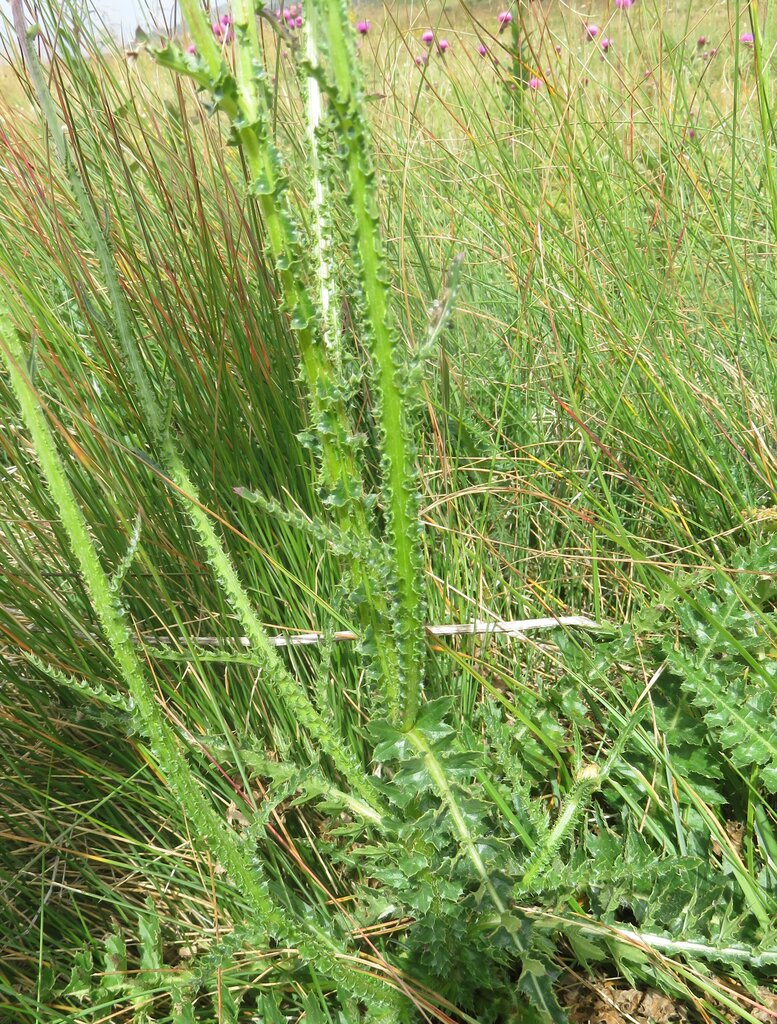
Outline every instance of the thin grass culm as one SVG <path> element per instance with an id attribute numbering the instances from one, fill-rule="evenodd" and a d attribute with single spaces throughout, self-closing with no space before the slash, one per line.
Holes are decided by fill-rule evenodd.
<path id="1" fill-rule="evenodd" d="M 772 14 L 760 5 L 622 0 L 582 11 L 555 4 L 351 8 L 341 0 L 179 2 L 180 23 L 144 29 L 123 49 L 84 3 L 12 0 L 0 92 L 0 686 L 0 1022 L 164 1024 L 518 1024 L 696 1024 L 776 1021 L 777 913 L 777 465 L 774 253 Z"/>

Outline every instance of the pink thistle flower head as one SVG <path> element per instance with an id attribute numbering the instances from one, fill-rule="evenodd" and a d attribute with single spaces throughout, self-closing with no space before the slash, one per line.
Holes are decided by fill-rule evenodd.
<path id="1" fill-rule="evenodd" d="M 633 4 L 634 0 L 615 0 L 615 4 L 616 8 L 621 9 L 626 9 L 630 8 Z"/>
<path id="2" fill-rule="evenodd" d="M 716 56 L 718 51 L 717 48 L 713 48 L 709 51 L 710 57 L 714 57 Z"/>
<path id="3" fill-rule="evenodd" d="M 297 15 L 294 20 L 294 25 L 296 28 L 300 28 L 304 25 L 304 20 L 301 15 Z"/>
<path id="4" fill-rule="evenodd" d="M 599 34 L 600 30 L 598 26 L 594 24 L 587 24 L 585 27 L 585 33 L 589 39 L 595 39 Z"/>
<path id="5" fill-rule="evenodd" d="M 371 27 L 371 22 L 367 20 L 362 20 L 357 23 L 356 28 L 358 33 L 363 36 L 367 34 Z"/>
<path id="6" fill-rule="evenodd" d="M 562 48 L 560 44 L 556 44 L 554 48 L 556 53 L 556 54 L 560 56 L 562 52 Z"/>
<path id="7" fill-rule="evenodd" d="M 481 56 L 486 57 L 489 51 L 488 48 L 485 44 L 481 42 L 478 46 L 478 52 Z"/>
<path id="8" fill-rule="evenodd" d="M 697 46 L 699 49 L 703 49 L 707 41 L 705 35 L 700 35 L 697 40 Z"/>
<path id="9" fill-rule="evenodd" d="M 197 53 L 197 49 L 195 45 L 194 44 L 190 44 L 186 49 L 187 54 L 191 55 L 195 55 Z"/>
<path id="10" fill-rule="evenodd" d="M 212 30 L 214 35 L 218 40 L 229 44 L 233 38 L 232 22 L 228 15 L 224 15 L 220 21 L 217 21 L 212 24 Z M 223 18 L 227 19 L 226 23 Z"/>
<path id="11" fill-rule="evenodd" d="M 428 59 L 428 51 L 424 51 L 414 59 L 417 66 L 423 66 L 427 63 Z"/>
<path id="12" fill-rule="evenodd" d="M 606 53 L 610 48 L 613 44 L 613 40 L 606 37 L 601 37 L 600 44 L 602 51 Z"/>
<path id="13" fill-rule="evenodd" d="M 537 90 L 541 88 L 543 84 L 542 79 L 536 76 L 532 76 L 528 81 L 528 85 L 530 89 Z"/>
<path id="14" fill-rule="evenodd" d="M 450 44 L 448 40 L 443 38 L 438 41 L 437 47 L 440 54 L 444 54 L 449 48 Z"/>
<path id="15" fill-rule="evenodd" d="M 434 33 L 431 29 L 426 29 L 422 34 L 421 38 L 423 43 L 430 44 L 434 39 Z"/>
<path id="16" fill-rule="evenodd" d="M 740 35 L 739 40 L 743 45 L 752 45 L 754 42 L 754 34 L 750 32 L 745 32 Z"/>
<path id="17" fill-rule="evenodd" d="M 511 12 L 506 10 L 499 13 L 498 16 L 498 23 L 501 25 L 506 25 L 511 23 L 513 19 L 513 16 Z"/>

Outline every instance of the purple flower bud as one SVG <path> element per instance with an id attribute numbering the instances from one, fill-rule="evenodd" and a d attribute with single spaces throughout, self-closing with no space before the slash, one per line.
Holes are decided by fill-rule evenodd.
<path id="1" fill-rule="evenodd" d="M 740 35 L 739 40 L 743 45 L 752 45 L 754 42 L 754 37 L 753 33 L 749 32 L 745 32 Z"/>
<path id="2" fill-rule="evenodd" d="M 219 40 L 228 43 L 232 41 L 233 36 L 231 20 L 228 15 L 224 15 L 220 21 L 212 23 L 212 30 L 215 37 Z"/>
<path id="3" fill-rule="evenodd" d="M 606 53 L 613 44 L 613 40 L 606 37 L 603 37 L 600 42 L 601 50 Z"/>
<path id="4" fill-rule="evenodd" d="M 598 26 L 594 24 L 589 24 L 585 26 L 585 33 L 589 39 L 595 39 L 599 34 L 600 30 Z"/>
<path id="5" fill-rule="evenodd" d="M 707 41 L 705 36 L 701 35 L 697 40 L 697 46 L 699 49 L 703 49 Z"/>
<path id="6" fill-rule="evenodd" d="M 529 89 L 537 90 L 541 88 L 543 84 L 543 82 L 541 78 L 534 76 L 529 79 L 528 83 Z"/>
<path id="7" fill-rule="evenodd" d="M 562 52 L 562 48 L 560 44 L 556 44 L 555 46 L 555 50 L 556 54 L 560 56 Z"/>
<path id="8" fill-rule="evenodd" d="M 511 12 L 506 10 L 499 13 L 497 19 L 500 26 L 505 26 L 511 23 L 513 19 L 513 16 Z"/>
<path id="9" fill-rule="evenodd" d="M 371 22 L 367 20 L 362 20 L 357 23 L 356 28 L 358 33 L 363 36 L 367 34 L 371 27 Z"/>
<path id="10" fill-rule="evenodd" d="M 634 0 L 615 0 L 615 4 L 616 8 L 621 9 L 626 9 L 630 8 L 633 4 Z"/>
<path id="11" fill-rule="evenodd" d="M 478 53 L 483 57 L 487 56 L 489 51 L 487 46 L 481 42 L 478 46 Z"/>
<path id="12" fill-rule="evenodd" d="M 187 54 L 194 55 L 198 52 L 197 51 L 195 44 L 190 44 L 186 49 Z"/>
<path id="13" fill-rule="evenodd" d="M 421 37 L 422 41 L 426 44 L 430 44 L 434 39 L 434 32 L 431 30 L 425 30 Z"/>
<path id="14" fill-rule="evenodd" d="M 440 39 L 437 45 L 438 52 L 443 55 L 449 48 L 450 44 L 447 39 Z"/>
<path id="15" fill-rule="evenodd" d="M 294 21 L 294 26 L 298 29 L 302 27 L 304 23 L 304 19 L 301 15 L 297 15 Z"/>
<path id="16" fill-rule="evenodd" d="M 428 59 L 428 51 L 424 51 L 414 59 L 417 66 L 423 66 L 427 63 Z"/>

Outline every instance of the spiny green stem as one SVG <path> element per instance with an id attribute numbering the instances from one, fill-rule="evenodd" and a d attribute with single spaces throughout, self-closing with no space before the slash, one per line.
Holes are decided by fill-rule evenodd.
<path id="1" fill-rule="evenodd" d="M 152 752 L 162 774 L 196 826 L 199 834 L 257 914 L 267 933 L 282 938 L 318 963 L 324 962 L 330 971 L 351 988 L 354 983 L 337 961 L 338 947 L 310 924 L 306 934 L 298 930 L 285 909 L 276 906 L 269 893 L 267 884 L 237 834 L 228 828 L 205 797 L 178 745 L 176 738 L 157 703 L 133 644 L 122 606 L 110 587 L 110 580 L 100 561 L 85 519 L 69 483 L 51 431 L 31 382 L 24 371 L 24 355 L 5 306 L 0 305 L 0 347 L 6 368 L 46 484 L 56 505 L 74 557 L 79 567 L 92 602 L 121 674 L 127 686 Z"/>
<path id="2" fill-rule="evenodd" d="M 269 248 L 279 276 L 282 292 L 298 340 L 315 424 L 319 429 L 324 487 L 343 496 L 335 511 L 341 529 L 366 539 L 373 535 L 363 501 L 364 485 L 352 445 L 353 427 L 342 399 L 335 397 L 338 392 L 336 377 L 326 347 L 321 344 L 317 329 L 317 310 L 310 297 L 301 272 L 305 261 L 280 171 L 281 159 L 270 138 L 269 111 L 260 77 L 263 73 L 254 10 L 248 0 L 236 0 L 232 8 L 236 39 L 237 102 L 221 101 L 221 108 L 230 116 L 244 151 L 252 185 L 266 227 Z M 399 662 L 389 618 L 387 601 L 373 579 L 373 567 L 356 557 L 351 564 L 355 582 L 365 593 L 359 612 L 361 625 L 372 629 L 380 674 L 379 691 L 385 691 L 389 705 L 395 702 L 399 673 Z M 211 84 L 213 90 L 228 72 L 215 44 L 204 13 L 194 0 L 182 0 L 182 9 L 198 47 L 200 35 L 208 36 L 206 62 L 218 71 Z"/>
<path id="3" fill-rule="evenodd" d="M 402 720 L 406 728 L 412 727 L 418 714 L 424 657 L 421 542 L 417 501 L 418 490 L 416 466 L 410 428 L 407 421 L 398 339 L 390 319 L 390 298 L 388 264 L 383 249 L 374 174 L 369 157 L 371 146 L 362 104 L 349 15 L 343 0 L 319 0 L 327 14 L 327 44 L 341 121 L 339 126 L 347 151 L 346 164 L 359 260 L 357 269 L 366 305 L 366 338 L 372 357 L 378 401 L 377 417 L 383 446 L 385 491 L 390 536 L 396 573 L 398 625 L 403 688 L 398 704 L 390 709 L 394 717 Z"/>
<path id="4" fill-rule="evenodd" d="M 535 849 L 520 884 L 524 888 L 531 888 L 544 871 L 585 808 L 588 800 L 601 784 L 601 773 L 596 765 L 589 764 L 578 774 L 575 784 L 568 793 L 561 810 L 551 830 Z"/>
<path id="5" fill-rule="evenodd" d="M 735 962 L 765 969 L 777 966 L 777 947 L 748 947 L 741 945 L 728 946 L 712 944 L 694 940 L 685 940 L 601 923 L 578 916 L 548 914 L 535 907 L 521 907 L 523 912 L 537 918 L 546 917 L 560 926 L 569 927 L 602 938 L 608 938 L 634 945 L 648 947 L 668 955 L 679 954 L 702 957 L 707 960 L 728 963 Z M 497 926 L 499 921 L 484 922 L 485 926 Z"/>
<path id="6" fill-rule="evenodd" d="M 484 863 L 475 845 L 463 814 L 458 806 L 455 796 L 442 768 L 425 736 L 419 730 L 411 729 L 406 733 L 407 739 L 421 756 L 440 797 L 447 808 L 464 851 L 484 885 L 495 907 L 500 914 L 505 912 L 505 908 L 491 881 Z"/>
<path id="7" fill-rule="evenodd" d="M 276 686 L 283 699 L 342 774 L 373 807 L 377 806 L 374 789 L 359 762 L 347 750 L 313 705 L 302 687 L 288 672 L 274 651 L 232 562 L 208 515 L 204 511 L 195 486 L 164 429 L 165 419 L 161 405 L 152 387 L 135 339 L 113 259 L 91 202 L 70 156 L 67 142 L 36 54 L 30 44 L 20 0 L 14 0 L 13 10 L 16 28 L 36 94 L 85 226 L 95 248 L 107 286 L 119 338 L 135 384 L 142 413 L 161 449 L 162 459 L 185 513 L 191 520 L 213 568 L 252 643 L 263 660 L 267 679 Z M 195 18 L 190 26 L 213 74 L 223 78 L 226 70 L 209 25 L 206 32 L 199 31 L 202 19 Z"/>
<path id="8" fill-rule="evenodd" d="M 191 521 L 217 578 L 242 624 L 251 643 L 251 647 L 266 675 L 295 719 L 319 742 L 324 753 L 330 757 L 338 770 L 361 796 L 376 812 L 380 812 L 380 802 L 365 770 L 322 717 L 303 690 L 282 664 L 264 629 L 258 619 L 247 594 L 239 580 L 233 563 L 216 532 L 211 518 L 195 499 L 184 502 L 184 509 Z M 183 495 L 196 495 L 196 490 L 185 468 L 168 441 L 164 451 L 173 482 Z"/>
<path id="9" fill-rule="evenodd" d="M 315 260 L 322 320 L 323 338 L 337 367 L 339 360 L 340 337 L 342 329 L 337 304 L 337 295 L 330 256 L 332 249 L 332 233 L 327 208 L 332 205 L 332 198 L 328 193 L 325 177 L 322 173 L 322 163 L 318 135 L 323 116 L 323 99 L 320 84 L 316 75 L 310 74 L 307 78 L 307 132 L 311 155 L 312 201 L 313 227 L 315 239 Z M 310 65 L 317 67 L 319 60 L 319 23 L 320 13 L 315 5 L 308 7 L 306 21 L 306 57 Z"/>

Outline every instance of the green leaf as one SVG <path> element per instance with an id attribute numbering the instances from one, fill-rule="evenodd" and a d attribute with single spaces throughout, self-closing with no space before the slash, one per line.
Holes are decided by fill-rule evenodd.
<path id="1" fill-rule="evenodd" d="M 423 734 L 432 746 L 441 739 L 450 735 L 454 732 L 453 727 L 444 721 L 449 714 L 454 704 L 454 697 L 441 697 L 422 705 L 419 715 L 414 728 Z"/>
<path id="2" fill-rule="evenodd" d="M 373 753 L 373 759 L 379 763 L 386 763 L 395 760 L 401 761 L 412 755 L 414 750 L 405 733 L 383 718 L 370 724 L 368 731 L 368 735 L 374 746 Z"/>
<path id="3" fill-rule="evenodd" d="M 65 989 L 63 995 L 71 997 L 81 1002 L 85 1002 L 92 994 L 93 990 L 92 978 L 93 968 L 93 959 L 92 952 L 88 949 L 76 952 L 68 986 Z"/>
<path id="4" fill-rule="evenodd" d="M 567 1024 L 568 1018 L 556 999 L 552 984 L 558 973 L 551 970 L 547 964 L 530 956 L 523 963 L 523 969 L 518 984 L 518 988 L 527 998 L 532 1006 L 539 1011 L 544 1020 L 559 1024 Z"/>
<path id="5" fill-rule="evenodd" d="M 766 691 L 758 681 L 747 683 L 744 678 L 745 666 L 716 661 L 708 657 L 701 658 L 680 650 L 670 650 L 667 654 L 667 661 L 673 672 L 681 678 L 683 686 L 693 704 L 701 709 L 710 732 L 739 768 L 748 771 L 754 766 L 758 768 L 764 786 L 774 783 L 777 766 L 777 719 L 774 694 Z"/>
<path id="6" fill-rule="evenodd" d="M 124 989 L 127 983 L 127 953 L 125 941 L 118 927 L 116 930 L 108 934 L 104 941 L 104 974 L 100 983 L 101 990 L 112 991 Z"/>
<path id="7" fill-rule="evenodd" d="M 148 913 L 139 915 L 138 921 L 140 953 L 140 973 L 138 977 L 138 983 L 144 988 L 150 988 L 157 984 L 159 973 L 163 967 L 161 930 L 159 917 L 153 902 L 149 896 L 146 902 Z"/>

